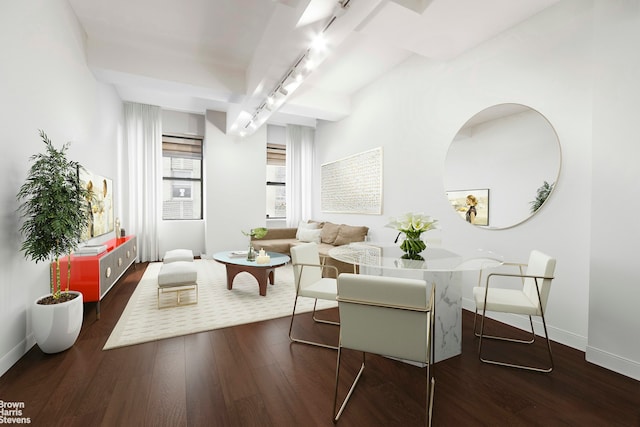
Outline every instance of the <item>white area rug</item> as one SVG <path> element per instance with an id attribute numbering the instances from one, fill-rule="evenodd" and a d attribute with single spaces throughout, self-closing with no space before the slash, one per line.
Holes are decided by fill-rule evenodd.
<path id="1" fill-rule="evenodd" d="M 157 308 L 157 277 L 162 263 L 150 263 L 104 347 L 104 350 L 172 337 L 291 315 L 295 294 L 292 265 L 288 264 L 275 270 L 275 285 L 267 285 L 267 296 L 260 296 L 257 282 L 254 277 L 247 273 L 240 273 L 235 277 L 232 290 L 226 290 L 226 266 L 211 260 L 194 260 L 198 273 L 199 298 L 197 304 L 160 309 Z M 300 298 L 295 313 L 312 311 L 314 299 Z M 318 300 L 317 309 L 336 307 L 337 302 Z M 162 302 L 175 301 L 175 293 L 169 293 L 162 296 Z M 195 298 L 195 293 L 191 291 L 182 294 L 181 301 L 188 302 L 190 297 Z"/>

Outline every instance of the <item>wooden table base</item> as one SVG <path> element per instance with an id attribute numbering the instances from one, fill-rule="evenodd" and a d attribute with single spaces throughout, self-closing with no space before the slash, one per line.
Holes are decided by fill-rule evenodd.
<path id="1" fill-rule="evenodd" d="M 257 267 L 241 265 L 226 264 L 227 280 L 227 289 L 232 290 L 233 281 L 237 274 L 244 272 L 248 272 L 257 280 L 259 288 L 259 294 L 262 296 L 266 296 L 268 281 L 272 286 L 274 283 L 274 271 L 276 267 Z"/>

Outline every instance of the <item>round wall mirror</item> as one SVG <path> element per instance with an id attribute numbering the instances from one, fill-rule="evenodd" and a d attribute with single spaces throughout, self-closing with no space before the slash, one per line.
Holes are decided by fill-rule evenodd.
<path id="1" fill-rule="evenodd" d="M 561 165 L 561 150 L 556 132 L 544 116 L 532 108 L 518 104 L 500 104 L 488 108 L 471 117 L 457 133 L 448 150 L 445 162 L 444 175 L 445 192 L 453 208 L 463 220 L 477 226 L 493 229 L 503 229 L 515 226 L 529 219 L 549 197 L 559 176 Z"/>

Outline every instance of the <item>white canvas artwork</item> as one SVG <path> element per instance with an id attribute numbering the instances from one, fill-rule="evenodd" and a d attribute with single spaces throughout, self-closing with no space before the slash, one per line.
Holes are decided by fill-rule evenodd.
<path id="1" fill-rule="evenodd" d="M 329 213 L 349 213 L 372 214 L 382 214 L 382 147 L 374 149 L 353 155 L 343 159 L 323 164 L 321 168 L 321 211 Z"/>

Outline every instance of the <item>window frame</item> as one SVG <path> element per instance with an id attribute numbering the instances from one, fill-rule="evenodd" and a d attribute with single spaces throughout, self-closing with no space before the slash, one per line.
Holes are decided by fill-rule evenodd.
<path id="1" fill-rule="evenodd" d="M 286 169 L 286 144 L 276 143 L 271 143 L 267 142 L 267 150 L 265 167 L 272 166 L 284 166 Z M 273 181 L 267 180 L 265 190 L 271 187 L 285 187 L 285 195 L 286 193 L 286 174 L 285 176 L 285 181 Z M 286 205 L 285 208 L 285 216 L 269 216 L 269 214 L 265 212 L 266 219 L 282 220 L 287 218 Z"/>
<path id="2" fill-rule="evenodd" d="M 179 177 L 165 176 L 163 166 L 162 175 L 163 188 L 165 182 L 183 182 L 192 184 L 192 192 L 191 197 L 184 198 L 194 200 L 193 189 L 193 183 L 200 183 L 200 216 L 191 218 L 165 218 L 165 210 L 163 205 L 162 210 L 162 221 L 200 221 L 204 219 L 204 137 L 200 136 L 182 135 L 162 133 L 162 145 L 161 149 L 163 162 L 165 157 L 173 158 L 171 157 L 187 159 L 190 158 L 200 161 L 199 178 L 187 177 Z M 178 145 L 191 146 L 197 146 L 200 150 L 176 149 Z M 187 154 L 183 157 L 176 155 L 166 157 L 165 152 L 172 152 L 176 154 L 183 153 Z M 196 141 L 200 144 L 186 144 L 180 140 Z M 165 150 L 165 142 L 168 145 L 173 145 L 174 150 Z M 163 195 L 162 201 L 164 206 L 165 199 Z"/>

